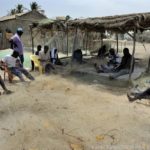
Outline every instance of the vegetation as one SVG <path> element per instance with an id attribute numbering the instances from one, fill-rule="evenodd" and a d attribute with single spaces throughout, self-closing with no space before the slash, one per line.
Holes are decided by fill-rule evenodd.
<path id="1" fill-rule="evenodd" d="M 22 4 L 18 4 L 17 6 L 9 11 L 8 15 L 13 15 L 24 12 L 24 6 Z"/>
<path id="2" fill-rule="evenodd" d="M 14 8 L 13 8 L 9 11 L 8 15 L 13 15 L 24 12 L 24 11 L 26 8 L 21 4 L 19 4 Z M 37 2 L 31 2 L 30 5 L 30 9 L 27 9 L 28 11 L 31 10 L 31 11 L 35 10 L 41 12 L 39 13 L 44 13 L 44 9 L 43 11 L 40 6 L 39 6 Z"/>
<path id="3" fill-rule="evenodd" d="M 24 10 L 24 6 L 22 4 L 18 4 L 16 7 L 16 13 L 22 13 Z"/>
<path id="4" fill-rule="evenodd" d="M 71 18 L 68 14 L 66 17 L 66 21 L 70 20 Z"/>
<path id="5" fill-rule="evenodd" d="M 39 11 L 40 10 L 40 6 L 36 3 L 38 2 L 32 2 L 30 5 L 31 10 L 34 10 Z"/>
<path id="6" fill-rule="evenodd" d="M 30 4 L 30 9 L 33 11 L 34 10 L 38 11 L 43 14 L 44 14 L 44 10 L 42 10 L 40 4 L 39 6 L 37 2 L 33 2 L 31 3 Z"/>
<path id="7" fill-rule="evenodd" d="M 16 14 L 16 9 L 11 9 L 9 14 L 12 15 Z"/>

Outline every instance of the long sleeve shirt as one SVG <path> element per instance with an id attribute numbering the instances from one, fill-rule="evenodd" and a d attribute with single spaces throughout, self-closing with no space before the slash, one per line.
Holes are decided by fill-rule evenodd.
<path id="1" fill-rule="evenodd" d="M 18 52 L 20 54 L 18 55 L 23 55 L 23 44 L 18 34 L 16 33 L 15 35 L 11 37 L 10 41 L 12 44 L 12 46 L 13 50 Z"/>

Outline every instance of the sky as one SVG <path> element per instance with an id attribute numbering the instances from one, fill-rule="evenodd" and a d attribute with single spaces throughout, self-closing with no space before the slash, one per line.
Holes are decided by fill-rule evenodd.
<path id="1" fill-rule="evenodd" d="M 30 9 L 30 3 L 34 1 L 36 1 L 41 7 L 45 12 L 45 15 L 50 18 L 52 18 L 56 16 L 64 16 L 68 15 L 72 17 L 72 18 L 76 18 L 85 17 L 83 18 L 90 17 L 98 17 L 116 15 L 145 12 L 150 12 L 150 0 L 0 0 L 0 16 L 4 16 L 7 15 L 10 10 L 14 8 L 17 4 L 21 4 L 26 8 Z"/>

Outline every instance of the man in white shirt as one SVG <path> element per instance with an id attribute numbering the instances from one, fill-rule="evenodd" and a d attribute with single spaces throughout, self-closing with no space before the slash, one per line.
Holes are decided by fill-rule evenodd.
<path id="1" fill-rule="evenodd" d="M 45 64 L 50 61 L 50 57 L 49 48 L 48 46 L 44 46 L 44 50 L 40 51 L 39 54 L 39 59 L 42 65 L 46 65 Z"/>
<path id="2" fill-rule="evenodd" d="M 39 61 L 40 61 L 42 66 L 43 66 L 45 74 L 46 73 L 50 73 L 50 70 L 53 69 L 54 70 L 55 69 L 53 65 L 51 64 L 50 60 L 50 56 L 49 47 L 48 46 L 44 46 L 44 50 L 40 51 L 39 54 Z"/>
<path id="3" fill-rule="evenodd" d="M 41 63 L 41 64 L 43 67 L 44 69 L 46 65 L 46 64 L 51 61 L 50 60 L 49 47 L 48 46 L 44 46 L 44 50 L 40 51 L 39 54 L 39 59 Z"/>
<path id="4" fill-rule="evenodd" d="M 8 69 L 10 72 L 18 77 L 20 77 L 18 78 L 22 81 L 25 81 L 22 74 L 23 74 L 28 78 L 31 80 L 34 80 L 34 78 L 27 70 L 23 68 L 22 64 L 21 64 L 19 59 L 16 59 L 19 57 L 19 53 L 17 51 L 13 51 L 12 55 L 10 56 L 6 56 L 3 60 L 3 61 L 6 65 Z"/>

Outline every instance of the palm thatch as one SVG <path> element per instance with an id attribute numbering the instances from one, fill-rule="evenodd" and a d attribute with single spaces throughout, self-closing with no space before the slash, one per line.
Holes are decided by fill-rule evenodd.
<path id="1" fill-rule="evenodd" d="M 61 20 L 48 19 L 44 19 L 38 22 L 39 23 L 34 23 L 34 25 L 32 26 L 42 29 L 57 30 L 59 31 L 60 29 L 61 31 L 65 30 L 65 21 Z"/>
<path id="2" fill-rule="evenodd" d="M 102 17 L 89 18 L 83 19 L 79 19 L 68 21 L 68 25 L 70 26 L 77 27 L 84 30 L 94 31 L 103 32 L 106 30 L 108 30 L 116 32 L 120 32 L 124 33 L 128 31 L 132 31 L 136 29 L 137 30 L 142 30 L 146 29 L 150 27 L 150 14 L 149 12 L 147 13 L 139 13 L 135 14 L 121 15 L 112 16 Z"/>

